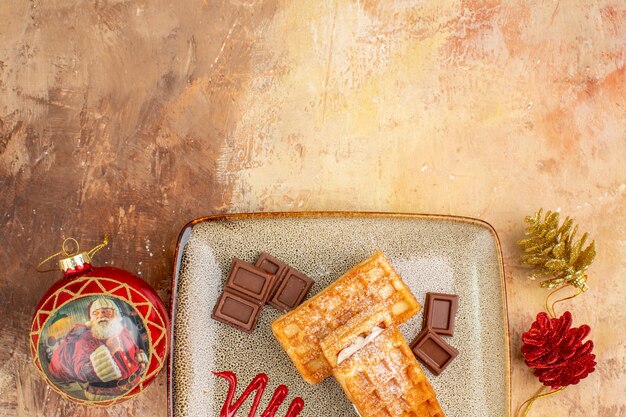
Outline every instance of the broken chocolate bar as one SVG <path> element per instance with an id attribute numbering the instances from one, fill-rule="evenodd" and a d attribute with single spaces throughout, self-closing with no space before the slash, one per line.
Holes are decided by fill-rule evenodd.
<path id="1" fill-rule="evenodd" d="M 218 300 L 211 317 L 216 320 L 247 332 L 252 332 L 257 322 L 264 304 L 268 303 L 280 310 L 285 311 L 291 310 L 301 303 L 313 284 L 313 280 L 281 261 L 264 252 L 259 257 L 255 265 L 250 264 L 238 258 L 233 258 L 231 269 L 227 278 L 223 292 Z"/>
<path id="2" fill-rule="evenodd" d="M 439 375 L 452 361 L 460 353 L 456 349 L 444 341 L 440 336 L 433 332 L 430 328 L 426 327 L 417 337 L 415 341 L 411 345 L 411 349 L 417 358 L 421 360 L 434 374 Z"/>
<path id="3" fill-rule="evenodd" d="M 435 293 L 428 292 L 426 296 L 423 327 L 432 329 L 432 331 L 440 335 L 453 336 L 454 332 L 455 315 L 458 309 L 458 295 Z"/>
<path id="4" fill-rule="evenodd" d="M 239 259 L 234 258 L 223 292 L 218 300 L 211 317 L 216 320 L 246 332 L 252 332 L 257 322 L 263 306 L 268 299 L 276 277 L 254 266 Z"/>

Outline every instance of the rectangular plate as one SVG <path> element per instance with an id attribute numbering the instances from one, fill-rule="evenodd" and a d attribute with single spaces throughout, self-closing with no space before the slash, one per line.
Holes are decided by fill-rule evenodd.
<path id="1" fill-rule="evenodd" d="M 254 334 L 247 334 L 210 319 L 211 313 L 225 281 L 234 256 L 253 264 L 261 252 L 266 251 L 298 269 L 316 281 L 308 297 L 320 291 L 354 265 L 366 259 L 378 248 L 384 252 L 422 305 L 427 292 L 453 293 L 460 295 L 454 337 L 445 337 L 446 341 L 459 350 L 460 354 L 440 376 L 435 376 L 423 367 L 447 416 L 510 416 L 510 366 L 508 324 L 501 249 L 495 230 L 485 222 L 475 219 L 445 216 L 404 214 L 323 212 L 319 213 L 275 213 L 220 215 L 195 220 L 182 230 L 179 240 L 172 286 L 171 316 L 173 348 L 169 364 L 168 392 L 170 417 L 218 417 L 228 389 L 227 383 L 213 375 L 212 371 L 234 371 L 240 380 L 236 399 L 256 374 L 263 372 L 269 376 L 269 383 L 257 415 L 265 409 L 276 387 L 282 383 L 291 390 L 276 416 L 284 416 L 288 405 L 295 396 L 303 397 L 305 404 L 301 417 L 354 417 L 358 416 L 332 377 L 315 386 L 306 384 L 271 333 L 270 323 L 281 314 L 270 306 L 265 306 Z M 422 328 L 422 311 L 399 328 L 409 344 Z M 248 415 L 253 394 L 244 404 L 237 415 Z"/>

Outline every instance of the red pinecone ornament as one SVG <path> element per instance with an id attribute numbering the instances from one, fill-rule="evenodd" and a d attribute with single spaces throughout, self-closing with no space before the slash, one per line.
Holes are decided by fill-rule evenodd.
<path id="1" fill-rule="evenodd" d="M 572 317 L 570 312 L 566 311 L 561 317 L 551 319 L 544 311 L 538 314 L 536 320 L 528 331 L 522 334 L 523 345 L 521 349 L 527 365 L 535 370 L 535 374 L 543 384 L 555 390 L 570 385 L 576 384 L 595 370 L 595 356 L 592 352 L 594 343 L 590 340 L 584 343 L 581 342 L 590 332 L 590 327 L 586 325 L 571 329 Z"/>

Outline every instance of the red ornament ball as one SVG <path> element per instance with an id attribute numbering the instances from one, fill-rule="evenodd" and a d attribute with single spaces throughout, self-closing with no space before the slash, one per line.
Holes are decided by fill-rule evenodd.
<path id="1" fill-rule="evenodd" d="M 153 381 L 164 365 L 169 348 L 169 323 L 166 308 L 154 290 L 139 278 L 126 271 L 110 267 L 93 267 L 88 253 L 82 253 L 59 261 L 65 276 L 51 287 L 42 298 L 36 308 L 30 332 L 31 350 L 37 367 L 48 384 L 64 398 L 86 405 L 107 406 L 126 400 L 138 394 Z"/>
<path id="2" fill-rule="evenodd" d="M 527 365 L 535 370 L 535 374 L 543 384 L 555 390 L 570 385 L 576 384 L 595 370 L 595 356 L 592 352 L 594 343 L 590 340 L 582 342 L 590 333 L 590 327 L 586 325 L 572 328 L 572 314 L 567 310 L 561 317 L 551 319 L 544 311 L 538 314 L 536 320 L 528 331 L 522 334 L 523 345 L 521 349 Z"/>

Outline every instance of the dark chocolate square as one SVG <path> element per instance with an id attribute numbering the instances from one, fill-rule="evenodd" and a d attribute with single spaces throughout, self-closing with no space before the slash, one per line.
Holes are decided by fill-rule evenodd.
<path id="1" fill-rule="evenodd" d="M 432 293 L 428 292 L 426 296 L 424 315 L 424 327 L 432 329 L 432 331 L 440 335 L 453 336 L 454 332 L 455 317 L 458 309 L 458 296 L 452 294 Z"/>
<path id="2" fill-rule="evenodd" d="M 280 284 L 271 298 L 268 303 L 279 310 L 286 312 L 291 310 L 298 306 L 304 299 L 308 293 L 314 282 L 313 280 L 295 269 L 290 267 L 284 274 Z"/>
<path id="3" fill-rule="evenodd" d="M 428 328 L 425 328 L 417 337 L 411 345 L 411 349 L 416 357 L 435 374 L 438 375 L 446 368 L 459 353 L 455 348 L 451 346 L 438 335 Z"/>
<path id="4" fill-rule="evenodd" d="M 260 302 L 265 303 L 269 297 L 275 278 L 274 276 L 260 269 L 253 265 L 236 258 L 234 258 L 230 272 L 225 285 L 226 287 L 237 291 Z"/>
<path id="5" fill-rule="evenodd" d="M 263 304 L 242 295 L 236 292 L 225 289 L 224 290 L 217 302 L 211 317 L 216 320 L 233 327 L 246 332 L 251 333 L 254 329 L 258 320 Z"/>

